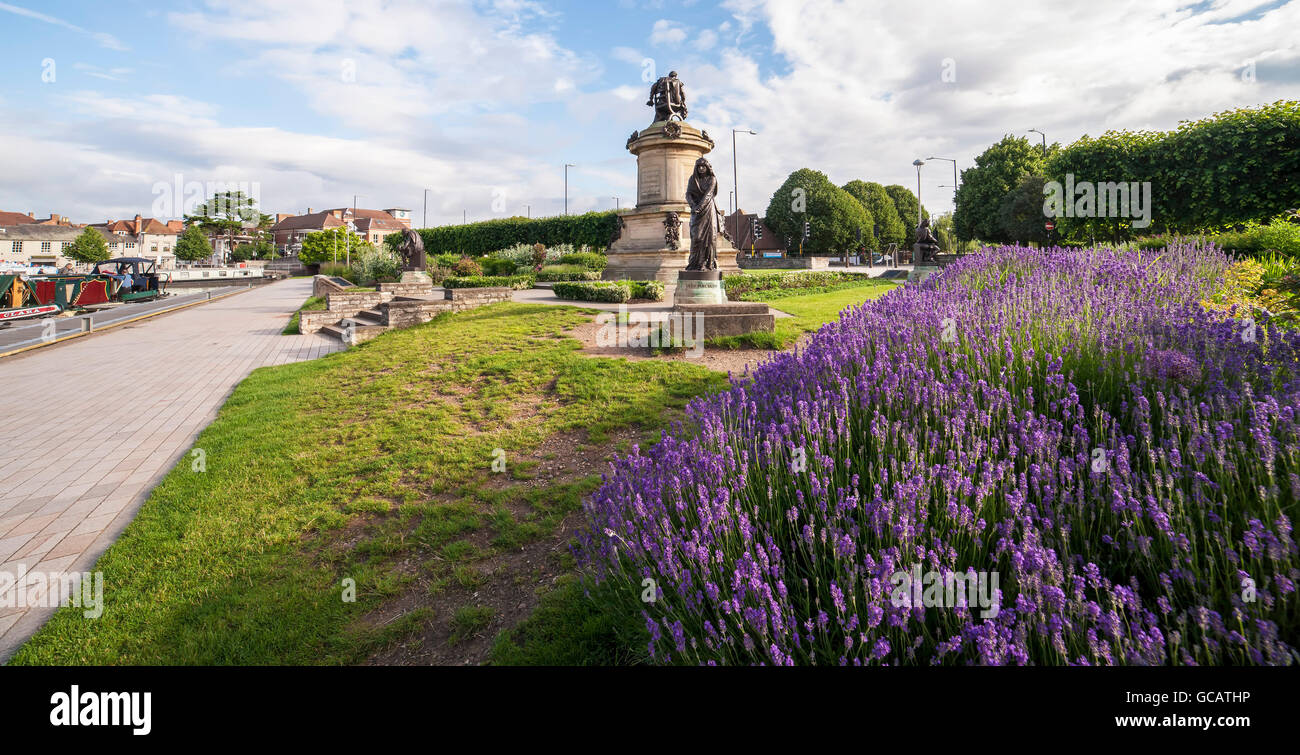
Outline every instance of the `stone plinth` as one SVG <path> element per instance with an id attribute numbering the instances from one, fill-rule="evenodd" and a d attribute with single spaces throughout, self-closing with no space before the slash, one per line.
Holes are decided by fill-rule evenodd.
<path id="1" fill-rule="evenodd" d="M 922 282 L 931 276 L 940 273 L 943 268 L 937 265 L 922 265 L 918 266 L 914 266 L 908 274 L 907 278 L 908 282 Z"/>
<path id="2" fill-rule="evenodd" d="M 608 264 L 604 272 L 604 279 L 658 280 L 674 284 L 677 272 L 685 268 L 689 257 L 691 212 L 685 201 L 686 188 L 696 160 L 713 149 L 713 141 L 701 131 L 682 121 L 660 121 L 636 133 L 628 140 L 627 148 L 638 160 L 637 205 L 634 210 L 620 215 L 622 226 L 619 238 L 608 250 Z M 732 244 L 718 233 L 718 267 L 725 274 L 739 272 L 736 262 L 737 251 Z M 677 214 L 676 238 L 670 233 L 672 212 Z"/>
<path id="3" fill-rule="evenodd" d="M 743 269 L 786 269 L 809 270 L 822 270 L 830 268 L 830 262 L 841 258 L 814 256 L 791 256 L 775 258 L 766 258 L 758 256 L 751 257 L 743 255 L 738 260 L 739 267 Z"/>
<path id="4" fill-rule="evenodd" d="M 684 316 L 696 316 L 700 325 L 696 327 L 703 327 L 703 339 L 739 335 L 754 332 L 774 332 L 775 318 L 768 306 L 760 302 L 729 302 L 722 304 L 675 304 L 674 311 Z"/>
<path id="5" fill-rule="evenodd" d="M 681 270 L 677 276 L 677 284 L 673 297 L 674 305 L 703 304 L 723 304 L 728 301 L 722 284 L 720 271 L 716 270 L 706 271 L 693 271 Z"/>

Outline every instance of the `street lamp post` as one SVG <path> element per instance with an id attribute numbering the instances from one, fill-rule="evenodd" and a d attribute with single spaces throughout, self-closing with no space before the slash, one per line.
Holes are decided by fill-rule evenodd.
<path id="1" fill-rule="evenodd" d="M 917 188 L 918 211 L 916 227 L 919 230 L 922 220 L 921 187 L 921 168 L 925 163 L 921 159 L 916 159 L 913 163 L 917 170 Z M 912 264 L 915 265 L 914 252 L 912 258 Z"/>
<path id="2" fill-rule="evenodd" d="M 733 142 L 733 174 L 734 200 L 736 211 L 739 207 L 738 182 L 738 174 L 736 148 L 736 133 L 747 133 L 751 135 L 757 135 L 757 132 L 749 129 L 738 129 L 732 128 Z"/>
<path id="3" fill-rule="evenodd" d="M 350 267 L 350 238 L 352 234 L 349 230 L 345 245 L 346 264 Z M 356 218 L 357 198 L 365 195 L 354 195 L 354 200 L 352 208 L 352 222 L 355 227 Z"/>
<path id="4" fill-rule="evenodd" d="M 1027 133 L 1038 133 L 1042 139 L 1042 155 L 1046 158 L 1046 138 L 1044 133 L 1037 129 L 1029 129 Z"/>
<path id="5" fill-rule="evenodd" d="M 427 197 L 429 189 L 425 188 L 424 191 L 424 199 L 423 197 L 424 204 L 423 215 L 424 213 L 423 227 L 428 228 L 427 219 Z"/>
<path id="6" fill-rule="evenodd" d="M 612 198 L 614 198 L 616 202 L 616 213 L 620 208 L 620 201 L 619 197 L 616 196 Z"/>
<path id="7" fill-rule="evenodd" d="M 568 178 L 567 180 L 568 172 L 568 168 L 577 166 L 574 164 L 564 164 L 564 214 L 568 216 Z"/>

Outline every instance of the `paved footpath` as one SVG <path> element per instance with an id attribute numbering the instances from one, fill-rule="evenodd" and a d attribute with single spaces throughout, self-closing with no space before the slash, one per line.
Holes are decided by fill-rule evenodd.
<path id="1" fill-rule="evenodd" d="M 290 315 L 311 295 L 311 279 L 292 279 L 79 339 L 0 359 L 0 410 L 5 436 L 0 446 L 0 586 L 5 574 L 87 572 L 133 517 L 152 488 L 181 459 L 239 381 L 257 367 L 311 359 L 343 348 L 339 342 L 320 335 L 279 336 Z M 0 599 L 0 661 L 7 659 L 54 611 L 47 608 L 4 607 Z"/>

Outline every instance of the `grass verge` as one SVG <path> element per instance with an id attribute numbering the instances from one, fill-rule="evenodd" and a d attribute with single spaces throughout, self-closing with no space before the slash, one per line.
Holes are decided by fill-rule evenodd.
<path id="1" fill-rule="evenodd" d="M 506 626 L 511 611 L 527 613 L 527 601 L 496 606 L 481 598 L 503 584 L 534 595 L 552 555 L 536 544 L 566 542 L 565 523 L 598 481 L 599 462 L 610 450 L 653 439 L 692 397 L 723 388 L 726 377 L 683 361 L 634 361 L 586 357 L 565 330 L 590 319 L 590 309 L 505 303 L 435 319 L 318 360 L 258 369 L 239 385 L 188 456 L 154 489 L 129 527 L 92 569 L 105 574 L 105 611 L 89 621 L 77 609 L 63 608 L 10 660 L 15 664 L 357 664 L 399 646 L 409 652 L 468 652 Z"/>
<path id="2" fill-rule="evenodd" d="M 711 339 L 706 342 L 707 346 L 732 349 L 751 348 L 781 350 L 793 344 L 805 333 L 815 331 L 828 322 L 836 320 L 844 309 L 882 296 L 897 285 L 891 282 L 873 281 L 869 283 L 858 283 L 810 294 L 803 290 L 774 290 L 753 292 L 750 300 L 768 302 L 772 307 L 793 316 L 788 318 L 776 318 L 774 331 L 770 333 L 759 332 Z"/>
<path id="3" fill-rule="evenodd" d="M 296 335 L 300 334 L 300 320 L 299 313 L 305 310 L 308 311 L 325 310 L 327 304 L 325 298 L 313 296 L 307 299 L 291 317 L 289 321 L 281 333 L 283 335 Z"/>

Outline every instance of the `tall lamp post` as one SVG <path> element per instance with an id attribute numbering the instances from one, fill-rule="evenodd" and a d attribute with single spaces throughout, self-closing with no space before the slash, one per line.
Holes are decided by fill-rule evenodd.
<path id="1" fill-rule="evenodd" d="M 921 167 L 925 164 L 923 160 L 915 159 L 913 163 L 917 170 L 917 187 L 918 211 L 916 227 L 919 229 L 922 221 L 921 186 Z M 915 265 L 915 254 L 913 251 L 912 258 L 912 264 Z"/>
<path id="2" fill-rule="evenodd" d="M 353 233 L 349 232 L 347 238 L 345 245 L 346 264 L 350 267 L 350 238 Z M 356 220 L 357 198 L 364 195 L 354 195 L 354 200 L 352 208 L 352 221 L 355 227 Z"/>
<path id="3" fill-rule="evenodd" d="M 738 129 L 732 128 L 733 142 L 733 173 L 734 201 L 736 210 L 739 209 L 738 180 L 738 174 L 736 148 L 736 133 L 747 133 L 751 135 L 757 135 L 757 132 L 749 129 Z"/>
<path id="4" fill-rule="evenodd" d="M 428 228 L 427 219 L 427 196 L 430 190 L 426 188 L 424 191 L 424 195 L 423 200 L 424 204 L 423 215 L 424 213 L 423 227 Z"/>
<path id="5" fill-rule="evenodd" d="M 567 180 L 568 172 L 568 168 L 577 166 L 574 164 L 564 164 L 564 214 L 568 216 L 568 178 Z"/>
<path id="6" fill-rule="evenodd" d="M 620 198 L 616 196 L 612 198 L 614 198 L 616 202 L 616 212 L 620 210 Z"/>
<path id="7" fill-rule="evenodd" d="M 1042 139 L 1042 155 L 1046 158 L 1046 138 L 1044 133 L 1037 129 L 1029 129 L 1027 133 L 1038 133 Z"/>

